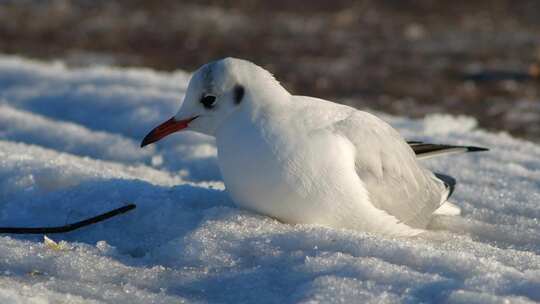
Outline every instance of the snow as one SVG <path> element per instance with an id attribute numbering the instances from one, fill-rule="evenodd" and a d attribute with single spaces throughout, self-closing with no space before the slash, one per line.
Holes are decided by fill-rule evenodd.
<path id="1" fill-rule="evenodd" d="M 62 62 L 42 63 L 18 57 L 0 56 L 0 226 L 29 226 L 58 225 L 95 215 L 130 202 L 138 204 L 135 211 L 74 232 L 48 236 L 63 245 L 58 248 L 43 243 L 43 236 L 0 235 L 0 303 L 391 303 L 414 302 L 485 303 L 531 303 L 540 300 L 540 146 L 511 137 L 504 133 L 495 134 L 478 129 L 474 118 L 433 115 L 417 121 L 401 117 L 382 116 L 409 139 L 455 144 L 472 144 L 491 148 L 491 152 L 444 157 L 425 161 L 429 168 L 455 176 L 459 183 L 452 200 L 462 208 L 462 217 L 441 217 L 434 222 L 430 233 L 414 238 L 399 238 L 307 225 L 290 225 L 236 208 L 228 197 L 220 178 L 213 139 L 189 133 L 175 135 L 149 148 L 139 149 L 138 144 L 146 132 L 175 113 L 182 99 L 189 77 L 186 72 L 160 73 L 146 69 L 122 69 L 113 67 L 67 68 Z"/>

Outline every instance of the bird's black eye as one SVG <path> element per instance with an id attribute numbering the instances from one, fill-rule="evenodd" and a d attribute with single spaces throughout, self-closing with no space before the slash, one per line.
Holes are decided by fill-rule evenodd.
<path id="1" fill-rule="evenodd" d="M 210 95 L 205 95 L 207 96 L 203 96 L 200 101 L 206 109 L 211 109 L 215 106 L 216 96 Z"/>

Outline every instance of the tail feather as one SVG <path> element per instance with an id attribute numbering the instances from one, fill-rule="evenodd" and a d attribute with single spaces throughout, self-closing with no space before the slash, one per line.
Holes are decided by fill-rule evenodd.
<path id="1" fill-rule="evenodd" d="M 461 210 L 458 206 L 454 204 L 449 202 L 444 202 L 433 214 L 433 215 L 438 216 L 444 215 L 445 216 L 456 216 L 461 214 Z"/>

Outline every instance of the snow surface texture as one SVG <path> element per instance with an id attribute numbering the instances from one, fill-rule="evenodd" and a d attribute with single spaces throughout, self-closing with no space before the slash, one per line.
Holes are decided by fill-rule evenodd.
<path id="1" fill-rule="evenodd" d="M 316 226 L 284 224 L 270 218 L 237 209 L 226 195 L 216 163 L 216 151 L 212 139 L 188 132 L 172 136 L 149 148 L 137 148 L 141 138 L 155 125 L 173 115 L 178 108 L 189 78 L 185 72 L 159 73 L 144 69 L 123 69 L 108 67 L 69 69 L 60 63 L 46 64 L 15 57 L 0 56 L 0 226 L 27 226 L 58 225 L 79 220 L 133 202 L 139 206 L 135 211 L 71 233 L 49 236 L 62 244 L 61 250 L 44 244 L 41 236 L 0 236 L 0 303 L 391 303 L 408 302 L 495 303 L 503 302 L 528 303 L 540 300 L 540 146 L 508 136 L 477 130 L 474 118 L 432 115 L 421 121 L 383 116 L 409 139 L 454 144 L 473 144 L 492 148 L 490 152 L 438 158 L 425 162 L 430 168 L 456 177 L 459 184 L 452 199 L 462 208 L 463 217 L 442 217 L 433 223 L 432 231 L 417 238 L 395 238 Z"/>

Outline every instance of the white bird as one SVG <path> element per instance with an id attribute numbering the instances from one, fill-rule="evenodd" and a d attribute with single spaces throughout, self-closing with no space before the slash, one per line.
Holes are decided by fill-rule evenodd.
<path id="1" fill-rule="evenodd" d="M 227 191 L 237 206 L 290 223 L 317 224 L 337 228 L 343 228 L 394 235 L 411 236 L 424 231 L 434 213 L 459 214 L 459 208 L 447 201 L 455 183 L 452 177 L 433 174 L 418 163 L 417 158 L 452 152 L 487 150 L 482 148 L 426 144 L 415 142 L 407 143 L 394 128 L 375 116 L 351 107 L 312 97 L 291 95 L 268 71 L 248 61 L 232 58 L 226 58 L 205 65 L 195 72 L 191 79 L 181 108 L 176 115 L 151 131 L 141 143 L 141 147 L 154 142 L 176 131 L 190 130 L 216 137 L 218 162 Z"/>

